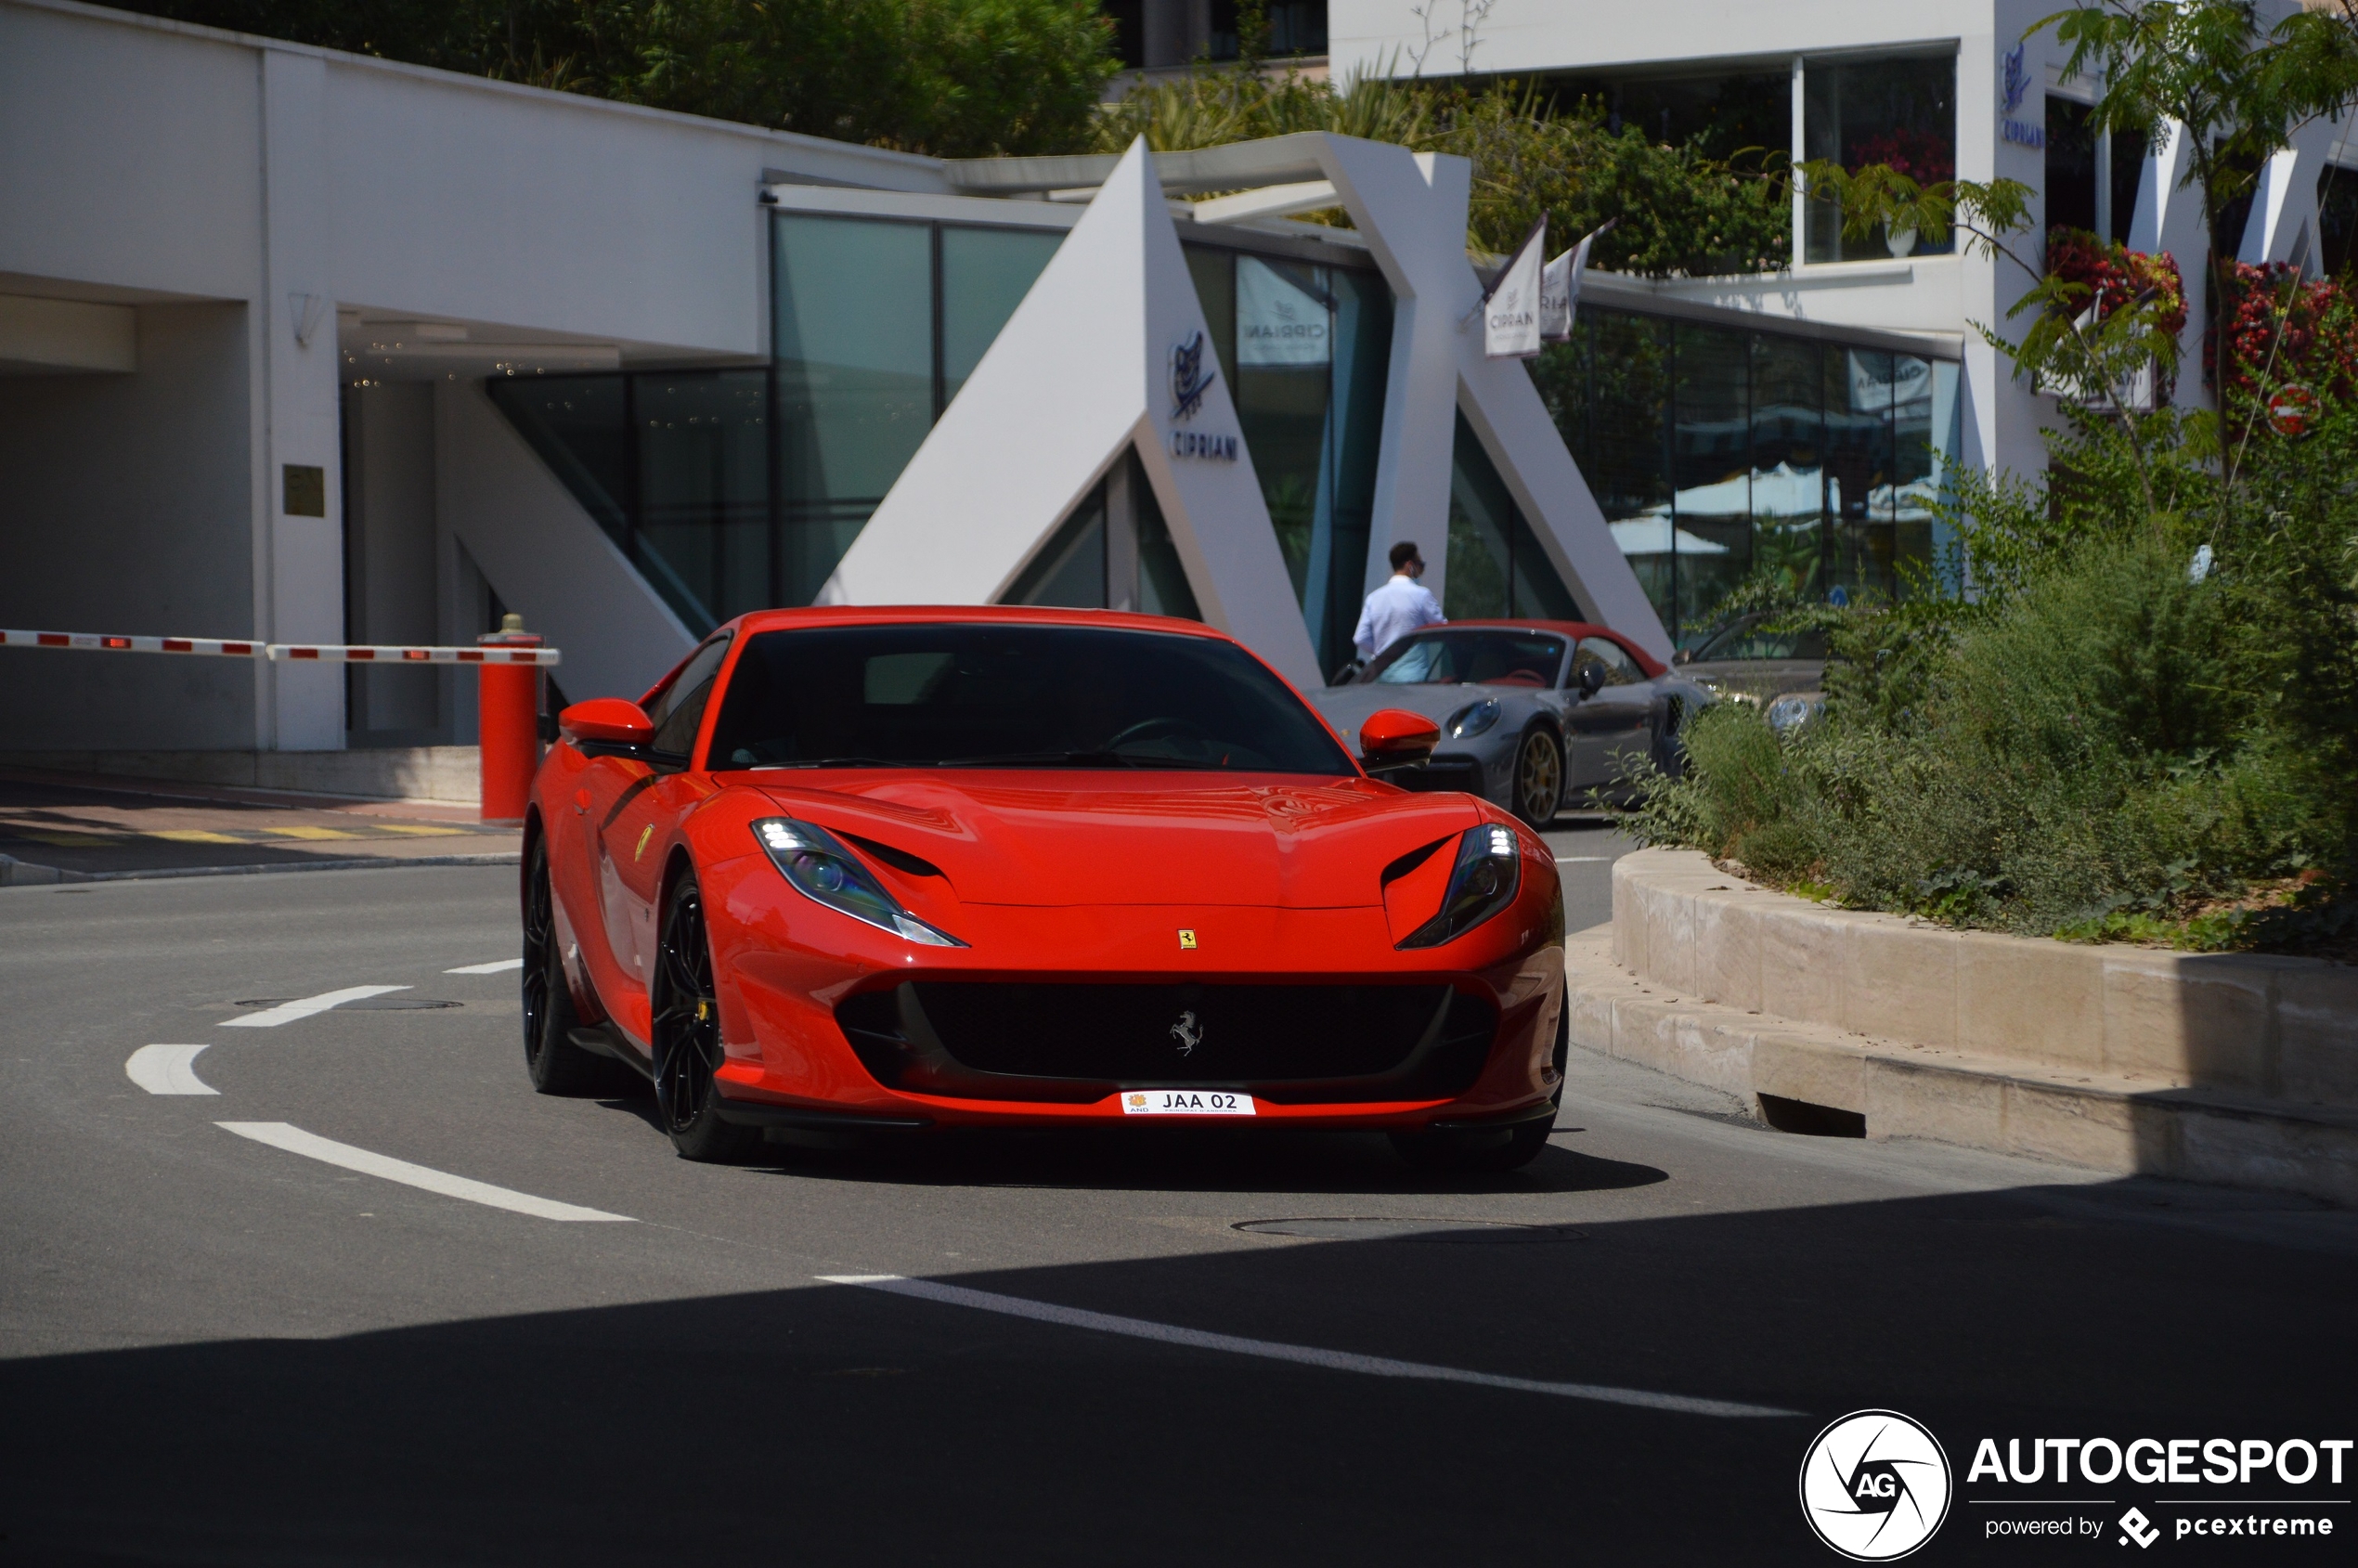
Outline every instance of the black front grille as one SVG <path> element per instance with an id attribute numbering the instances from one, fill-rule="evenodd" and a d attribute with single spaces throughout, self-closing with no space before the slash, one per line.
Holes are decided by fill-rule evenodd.
<path id="1" fill-rule="evenodd" d="M 837 1008 L 837 1020 L 864 1065 L 887 1087 L 964 1097 L 1081 1103 L 1123 1088 L 1207 1086 L 1241 1089 L 1277 1104 L 1452 1097 L 1471 1086 L 1485 1061 L 1496 1025 L 1496 1010 L 1486 1001 L 1443 985 L 1093 984 L 919 981 L 850 998 Z"/>

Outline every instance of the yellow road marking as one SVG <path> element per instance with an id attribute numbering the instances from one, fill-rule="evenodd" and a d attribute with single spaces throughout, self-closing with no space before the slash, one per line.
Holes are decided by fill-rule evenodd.
<path id="1" fill-rule="evenodd" d="M 300 825 L 291 826 L 267 827 L 261 831 L 283 836 L 304 840 L 340 840 L 355 838 L 360 835 L 345 831 L 316 826 Z"/>
<path id="2" fill-rule="evenodd" d="M 91 834 L 33 831 L 19 831 L 14 836 L 56 847 L 74 848 L 109 846 L 123 842 L 120 836 Z"/>
<path id="3" fill-rule="evenodd" d="M 224 834 L 204 830 L 188 829 L 185 830 L 157 830 L 145 835 L 149 837 L 184 843 L 205 844 L 239 844 L 244 841 Z"/>
<path id="4" fill-rule="evenodd" d="M 382 832 L 417 836 L 462 836 L 466 830 L 453 827 L 385 823 L 372 824 Z"/>

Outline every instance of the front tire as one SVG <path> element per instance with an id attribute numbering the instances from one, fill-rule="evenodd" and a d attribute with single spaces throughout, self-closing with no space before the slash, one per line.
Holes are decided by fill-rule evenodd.
<path id="1" fill-rule="evenodd" d="M 1562 750 L 1551 732 L 1536 724 L 1525 732 L 1516 751 L 1510 807 L 1518 817 L 1535 829 L 1544 829 L 1550 824 L 1561 808 L 1564 773 Z"/>
<path id="2" fill-rule="evenodd" d="M 683 875 L 673 888 L 664 923 L 651 1002 L 656 1098 L 663 1123 L 680 1158 L 701 1162 L 732 1162 L 748 1158 L 762 1141 L 757 1129 L 732 1124 L 720 1119 L 715 1075 L 725 1061 L 711 954 L 699 888 L 692 875 Z"/>
<path id="3" fill-rule="evenodd" d="M 526 886 L 521 991 L 525 1056 L 528 1076 L 538 1093 L 564 1096 L 604 1096 L 625 1092 L 628 1085 L 618 1064 L 591 1055 L 572 1043 L 570 1033 L 579 1024 L 557 941 L 553 897 L 544 841 L 535 843 Z"/>

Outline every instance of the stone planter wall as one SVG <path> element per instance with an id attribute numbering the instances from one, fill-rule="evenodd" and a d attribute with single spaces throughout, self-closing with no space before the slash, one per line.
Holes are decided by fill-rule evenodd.
<path id="1" fill-rule="evenodd" d="M 2358 1108 L 2358 966 L 2270 955 L 2209 955 L 1952 931 L 1888 915 L 1829 909 L 1718 873 L 1700 852 L 1653 849 L 1625 856 L 1613 868 L 1613 958 L 1638 978 L 1695 1001 L 2054 1072 L 2077 1070 L 2315 1106 Z"/>
<path id="2" fill-rule="evenodd" d="M 1889 916 L 1830 910 L 1718 874 L 1701 854 L 1652 850 L 1626 856 L 1613 870 L 1614 921 L 1567 940 L 1569 1030 L 1574 1044 L 1722 1089 L 1774 1126 L 1941 1141 L 2131 1173 L 2291 1191 L 2358 1207 L 2358 968 L 2310 960 L 2198 955 L 1953 932 Z"/>

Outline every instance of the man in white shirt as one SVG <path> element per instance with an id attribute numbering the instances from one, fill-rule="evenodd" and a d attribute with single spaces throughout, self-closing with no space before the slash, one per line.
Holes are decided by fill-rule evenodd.
<path id="1" fill-rule="evenodd" d="M 1445 624 L 1445 618 L 1435 597 L 1417 582 L 1426 568 L 1416 544 L 1407 540 L 1393 545 L 1389 556 L 1394 576 L 1367 595 L 1354 640 L 1362 661 L 1369 661 L 1398 639 L 1429 625 Z"/>

